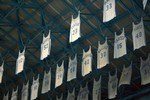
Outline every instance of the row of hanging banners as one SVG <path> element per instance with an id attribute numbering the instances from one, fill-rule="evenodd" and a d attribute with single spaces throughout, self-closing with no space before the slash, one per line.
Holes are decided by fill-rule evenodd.
<path id="1" fill-rule="evenodd" d="M 132 73 L 132 63 L 127 67 L 123 66 L 122 74 L 118 83 L 117 73 L 117 69 L 114 75 L 111 75 L 109 71 L 108 89 L 108 98 L 111 99 L 115 98 L 117 95 L 117 88 L 118 88 L 122 85 L 130 85 L 131 81 Z M 150 55 L 149 53 L 147 60 L 143 61 L 141 57 L 141 61 L 140 66 L 141 80 L 141 84 L 144 85 L 150 83 Z M 12 91 L 11 100 L 17 100 L 18 93 L 21 93 L 21 100 L 28 100 L 29 96 L 29 80 L 25 85 L 24 83 L 21 92 L 18 92 L 18 86 L 17 89 Z M 51 71 L 50 69 L 47 73 L 45 70 L 43 80 L 41 93 L 43 94 L 49 92 L 51 89 Z M 69 62 L 69 66 L 67 80 L 68 81 L 75 79 L 76 77 L 77 69 L 76 71 L 77 65 L 77 61 L 75 56 L 74 60 L 70 60 Z M 101 97 L 101 76 L 100 79 L 98 81 L 94 80 L 93 86 L 92 97 L 93 99 L 91 100 L 102 100 L 100 99 Z M 63 83 L 64 71 L 64 63 L 63 61 L 61 66 L 59 66 L 57 65 L 56 73 L 55 88 L 59 86 Z M 30 100 L 36 99 L 38 97 L 39 89 L 39 74 L 36 79 L 33 78 L 31 89 Z M 80 90 L 78 93 L 77 100 L 88 100 L 89 94 L 88 85 L 87 83 L 85 87 L 80 86 Z M 75 100 L 75 95 L 74 90 L 75 90 L 74 88 L 71 94 L 68 89 L 68 93 L 67 100 Z M 86 67 L 90 67 L 89 69 L 81 71 L 83 76 L 91 71 L 91 62 L 87 63 L 89 64 L 86 63 L 86 65 L 84 64 Z M 4 95 L 3 100 L 8 100 L 9 93 L 5 94 L 7 95 Z M 63 100 L 62 95 L 61 98 L 56 97 L 58 98 L 55 100 Z M 88 58 L 91 59 L 91 57 Z"/>
<path id="2" fill-rule="evenodd" d="M 144 31 L 143 18 L 141 18 L 141 22 L 140 23 L 136 25 L 133 22 L 133 28 L 132 35 L 134 50 L 146 45 L 145 40 L 145 35 Z M 115 33 L 114 50 L 114 58 L 118 58 L 126 54 L 127 50 L 126 49 L 126 39 L 124 31 L 124 27 L 120 35 L 118 35 Z M 73 19 L 73 15 L 72 18 L 70 32 L 70 37 L 69 41 L 70 43 L 75 41 L 79 38 L 81 37 L 80 32 L 80 11 L 77 17 L 78 18 Z M 112 13 L 115 12 L 115 0 L 103 0 L 105 1 L 104 6 L 104 17 L 103 17 L 105 21 L 104 22 L 108 21 L 115 17 L 117 15 Z M 48 36 L 45 37 L 43 33 L 43 41 L 41 45 L 41 55 L 40 59 L 42 60 L 48 56 L 49 55 L 50 55 L 51 44 L 50 31 L 48 35 Z M 23 68 L 25 60 L 25 46 L 23 52 L 19 52 L 18 58 L 16 64 L 16 71 L 15 73 L 17 74 L 23 71 Z M 108 56 L 108 50 L 107 39 L 106 37 L 106 42 L 103 44 L 98 43 L 99 47 L 98 48 L 98 59 L 99 59 L 104 56 Z M 106 59 L 98 60 L 98 68 L 100 68 L 104 66 L 108 63 L 108 58 Z M 106 7 L 107 9 L 110 7 L 107 7 L 107 2 L 110 6 L 111 5 L 112 8 L 109 9 L 110 12 L 107 12 Z M 144 0 L 143 3 L 144 4 L 146 5 L 147 0 Z M 110 14 L 115 16 L 110 18 L 109 17 L 111 16 L 107 14 Z M 3 73 L 3 68 L 1 68 L 2 70 Z M 85 53 L 84 51 L 83 54 Z M 84 59 L 84 54 L 83 57 Z M 112 6 L 113 4 L 114 6 Z M 1 78 L 0 80 L 1 82 Z"/>
<path id="3" fill-rule="evenodd" d="M 141 22 L 140 23 L 136 25 L 133 22 L 133 29 L 132 34 L 133 44 L 134 50 L 137 49 L 141 48 L 142 46 L 146 46 L 145 39 L 144 27 L 143 22 L 143 18 L 141 18 Z M 98 42 L 97 58 L 97 67 L 98 69 L 103 67 L 109 64 L 109 48 L 107 42 L 107 37 L 104 44 L 100 44 L 100 42 Z M 114 51 L 114 58 L 118 58 L 121 57 L 127 53 L 126 46 L 126 39 L 124 31 L 124 27 L 120 35 L 116 35 L 116 33 L 115 32 Z M 107 22 L 116 17 L 115 6 L 115 0 L 104 0 L 103 21 L 103 22 Z M 80 13 L 79 11 L 77 18 L 73 19 L 73 15 L 72 17 L 69 41 L 70 43 L 75 41 L 79 38 L 81 37 L 80 30 Z M 82 76 L 86 75 L 92 71 L 92 58 L 91 45 L 89 49 L 86 53 L 83 49 L 82 66 Z M 149 58 L 145 61 L 141 60 L 141 65 L 140 69 L 141 75 L 141 79 L 142 85 L 150 83 L 150 78 L 147 76 L 150 76 L 150 69 Z M 51 48 L 51 44 L 50 31 L 47 37 L 45 37 L 43 33 L 43 41 L 41 45 L 41 55 L 40 59 L 42 60 L 46 58 L 50 53 Z M 109 73 L 108 96 L 109 99 L 114 98 L 117 94 L 117 86 L 118 80 L 116 74 L 112 77 Z M 68 70 L 67 81 L 71 81 L 71 80 L 76 78 L 77 68 L 77 55 L 75 55 L 74 59 L 69 58 L 69 65 Z M 126 68 L 124 66 L 122 74 L 120 79 L 119 86 L 122 84 L 130 84 L 132 69 L 131 65 L 130 67 Z M 63 80 L 64 72 L 64 63 L 63 61 L 61 66 L 58 66 L 57 64 L 56 73 L 55 88 L 61 85 Z M 23 71 L 23 67 L 25 62 L 25 47 L 23 51 L 24 52 L 19 52 L 18 58 L 16 62 L 16 71 L 15 73 L 17 74 Z M 51 73 L 50 70 L 47 74 L 45 71 L 44 75 L 42 89 L 42 93 L 47 93 L 50 89 Z M 38 93 L 39 81 L 39 76 L 38 74 L 38 78 L 32 82 L 31 91 L 31 99 L 33 99 L 37 98 Z M 83 100 L 88 97 L 88 88 L 86 87 L 81 89 L 78 96 L 78 100 Z M 29 85 L 28 83 L 25 85 L 23 85 L 22 94 L 22 100 L 27 100 L 28 96 L 28 89 Z M 3 68 L 4 62 L 3 62 L 0 68 L 0 83 L 2 82 L 2 78 L 4 69 Z M 11 100 L 15 100 L 13 98 L 17 98 L 17 91 L 18 89 L 12 92 L 12 98 Z M 98 100 L 97 97 L 98 96 L 100 97 L 99 92 L 98 94 L 93 91 L 93 100 Z M 143 8 L 144 10 L 146 5 L 147 1 L 148 0 L 143 0 Z M 96 87 L 100 87 L 101 79 L 97 82 L 93 81 L 95 82 L 93 83 L 99 85 L 97 86 Z M 4 96 L 4 100 L 8 100 L 8 94 Z M 93 89 L 94 90 L 96 90 L 100 88 L 95 88 L 94 84 Z M 85 88 L 86 93 L 81 93 Z M 84 94 L 86 96 L 81 96 Z M 67 99 L 70 100 L 74 100 L 72 99 Z"/>
<path id="4" fill-rule="evenodd" d="M 124 67 L 122 73 L 120 80 L 119 85 L 118 84 L 117 72 L 113 77 L 109 73 L 108 90 L 108 99 L 115 98 L 117 94 L 117 85 L 119 86 L 123 84 L 130 84 L 132 69 L 131 64 L 128 68 Z M 142 46 L 146 46 L 144 28 L 143 22 L 142 18 L 140 23 L 136 25 L 135 26 L 133 22 L 133 29 L 132 36 L 133 40 L 134 50 L 137 49 L 141 48 Z M 107 41 L 107 37 L 105 41 L 103 44 L 98 43 L 97 58 L 97 68 L 99 69 L 109 64 L 109 47 Z M 122 32 L 118 37 L 115 32 L 114 52 L 114 58 L 118 58 L 121 57 L 126 54 L 126 38 L 124 32 L 124 28 Z M 82 64 L 82 76 L 84 76 L 88 74 L 92 71 L 92 58 L 93 58 L 91 50 L 91 45 L 89 49 L 86 53 L 83 49 Z M 141 65 L 140 69 L 141 75 L 141 84 L 144 85 L 150 83 L 150 62 L 149 64 L 150 58 L 150 54 L 148 58 L 145 62 L 141 58 Z M 70 81 L 76 78 L 77 72 L 77 55 L 75 55 L 74 59 L 69 58 L 69 62 L 67 76 L 67 81 Z M 41 45 L 41 61 L 45 58 L 49 55 L 50 55 L 51 42 L 50 35 L 50 31 L 49 34 L 46 38 L 43 34 L 43 42 Z M 63 83 L 64 71 L 64 60 L 60 66 L 57 65 L 56 71 L 55 86 L 55 89 Z M 51 74 L 50 69 L 48 73 L 45 70 L 43 80 L 42 89 L 41 93 L 45 93 L 49 91 L 50 90 L 51 80 Z M 25 48 L 22 53 L 20 51 L 16 64 L 16 74 L 17 74 L 23 71 L 23 67 L 25 62 Z M 33 80 L 31 88 L 31 99 L 36 99 L 38 95 L 39 81 L 39 76 L 38 74 L 38 78 Z M 81 88 L 79 92 L 78 98 L 83 98 L 77 100 L 83 100 L 84 98 L 88 98 L 88 88 L 87 87 L 85 88 Z M 29 84 L 28 82 L 27 84 L 23 85 L 22 94 L 22 100 L 27 100 L 28 96 L 28 92 Z M 3 72 L 3 68 L 4 62 L 0 68 L 0 83 L 2 80 Z M 95 91 L 97 91 L 94 89 L 99 89 L 94 86 L 93 86 L 93 100 L 98 100 L 94 98 L 96 97 L 97 98 L 98 97 L 94 95 L 99 95 L 94 92 Z M 17 90 L 15 91 L 12 92 L 12 98 L 17 98 Z M 86 90 L 87 93 L 80 93 L 83 91 L 82 89 L 86 89 L 87 91 Z M 8 95 L 5 95 L 4 98 L 8 98 Z M 100 79 L 99 83 L 100 84 L 101 83 L 101 79 Z M 81 95 L 86 95 L 87 96 L 83 96 Z M 94 80 L 94 84 L 96 84 L 95 82 Z M 8 99 L 3 99 L 6 100 Z"/>
<path id="5" fill-rule="evenodd" d="M 143 19 L 142 18 L 140 23 L 136 25 L 133 22 L 133 29 L 132 33 L 133 43 L 134 50 L 141 48 L 142 46 L 146 46 L 145 32 L 144 31 Z M 107 37 L 105 41 L 102 45 L 99 41 L 98 43 L 97 58 L 97 68 L 101 68 L 108 64 L 109 62 L 109 47 L 107 41 Z M 124 29 L 123 29 L 121 34 L 117 36 L 115 32 L 114 50 L 114 58 L 119 58 L 127 54 L 126 43 L 126 39 L 124 31 Z M 87 67 L 90 66 L 91 66 L 92 58 L 91 45 L 89 49 L 86 53 L 83 49 L 82 64 L 82 76 L 84 76 L 91 71 L 91 67 Z M 46 36 L 45 38 L 43 34 L 43 41 L 41 45 L 41 57 L 40 59 L 42 60 L 49 56 L 50 54 L 51 45 L 50 32 L 49 33 L 47 37 Z M 19 54 L 16 63 L 16 69 L 15 73 L 17 74 L 23 71 L 23 69 L 25 61 L 25 47 L 23 51 L 24 52 L 20 52 L 19 50 Z M 74 64 L 78 63 L 74 61 L 76 61 L 76 55 L 74 59 L 72 62 L 75 62 L 72 64 Z M 3 72 L 3 68 L 1 68 L 1 75 Z M 60 66 L 60 69 L 58 70 L 63 70 Z M 1 77 L 0 81 L 0 83 L 2 79 Z M 69 60 L 71 61 L 70 57 Z"/>

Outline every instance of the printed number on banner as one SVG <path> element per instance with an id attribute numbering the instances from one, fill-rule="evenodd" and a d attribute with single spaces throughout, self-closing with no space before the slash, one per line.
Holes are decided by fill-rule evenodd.
<path id="1" fill-rule="evenodd" d="M 106 11 L 107 11 L 112 8 L 112 3 L 108 3 L 110 4 L 106 5 Z"/>
<path id="2" fill-rule="evenodd" d="M 117 44 L 117 49 L 121 49 L 122 47 L 122 43 L 118 43 L 120 44 Z"/>
<path id="3" fill-rule="evenodd" d="M 139 38 L 142 36 L 142 32 L 140 32 L 136 34 L 136 37 Z"/>
<path id="4" fill-rule="evenodd" d="M 44 44 L 44 50 L 48 48 L 48 42 L 45 46 Z"/>
<path id="5" fill-rule="evenodd" d="M 77 33 L 77 29 L 75 29 L 72 31 L 72 35 L 75 35 Z"/>
<path id="6" fill-rule="evenodd" d="M 35 91 L 37 89 L 37 85 L 35 85 L 34 88 Z"/>
<path id="7" fill-rule="evenodd" d="M 89 59 L 85 60 L 85 64 L 84 62 L 85 65 L 89 64 Z"/>
<path id="8" fill-rule="evenodd" d="M 59 80 L 61 78 L 61 74 L 59 74 L 58 77 Z"/>
<path id="9" fill-rule="evenodd" d="M 19 63 L 22 63 L 23 59 L 24 58 L 20 58 Z"/>
<path id="10" fill-rule="evenodd" d="M 75 69 L 73 66 L 70 70 L 70 73 L 73 73 Z"/>
<path id="11" fill-rule="evenodd" d="M 101 54 L 101 58 L 105 57 L 106 56 L 106 52 L 102 52 Z"/>
<path id="12" fill-rule="evenodd" d="M 46 78 L 45 85 L 48 85 L 49 84 L 49 80 L 47 79 Z"/>

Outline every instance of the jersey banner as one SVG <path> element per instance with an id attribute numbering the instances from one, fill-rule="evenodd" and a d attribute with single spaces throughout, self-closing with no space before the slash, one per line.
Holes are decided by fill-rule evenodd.
<path id="1" fill-rule="evenodd" d="M 81 24 L 80 19 L 80 12 L 79 10 L 78 15 L 74 20 L 73 15 L 72 16 L 71 24 L 70 31 L 70 36 L 69 41 L 70 43 L 75 41 L 79 38 L 81 37 L 80 30 L 80 22 Z"/>
<path id="2" fill-rule="evenodd" d="M 103 9 L 103 22 L 107 22 L 111 20 L 115 17 L 116 17 L 115 3 L 115 0 L 104 0 Z"/>

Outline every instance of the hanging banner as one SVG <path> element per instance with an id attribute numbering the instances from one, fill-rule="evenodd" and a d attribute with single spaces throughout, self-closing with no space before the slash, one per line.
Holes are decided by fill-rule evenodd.
<path id="1" fill-rule="evenodd" d="M 108 88 L 108 98 L 111 99 L 115 98 L 117 94 L 117 86 L 118 82 L 117 73 L 117 69 L 115 75 L 111 76 L 109 71 L 109 75 Z"/>
<path id="2" fill-rule="evenodd" d="M 3 69 L 4 63 L 4 61 L 0 67 L 0 83 L 2 83 L 3 74 L 4 68 Z"/>
<path id="3" fill-rule="evenodd" d="M 80 90 L 78 94 L 77 100 L 88 100 L 89 91 L 88 88 L 88 84 L 86 84 L 86 85 L 83 89 L 81 85 L 80 87 Z"/>
<path id="4" fill-rule="evenodd" d="M 19 53 L 16 63 L 16 74 L 17 74 L 23 71 L 24 64 L 25 60 L 25 46 L 24 49 L 21 54 L 20 50 L 19 49 Z"/>
<path id="5" fill-rule="evenodd" d="M 64 61 L 63 61 L 61 66 L 57 66 L 59 65 L 57 63 L 56 73 L 55 86 L 55 88 L 59 86 L 63 83 L 64 71 Z"/>
<path id="6" fill-rule="evenodd" d="M 107 22 L 111 20 L 115 17 L 116 17 L 115 3 L 115 0 L 104 0 L 103 9 L 103 22 Z"/>
<path id="7" fill-rule="evenodd" d="M 132 64 L 130 64 L 130 66 L 126 68 L 127 67 L 123 66 L 123 70 L 120 78 L 118 87 L 120 87 L 122 85 L 127 84 L 125 85 L 130 85 L 131 81 L 132 71 Z"/>
<path id="8" fill-rule="evenodd" d="M 9 91 L 6 95 L 4 94 L 3 100 L 10 100 L 8 99 L 9 97 Z"/>
<path id="9" fill-rule="evenodd" d="M 41 56 L 40 60 L 42 60 L 47 57 L 48 57 L 49 54 L 50 56 L 51 44 L 51 40 L 50 35 L 51 31 L 49 31 L 49 33 L 46 38 L 43 33 L 43 40 L 41 44 Z"/>
<path id="10" fill-rule="evenodd" d="M 29 100 L 33 100 L 37 98 L 38 96 L 39 84 L 39 74 L 36 80 L 33 78 L 33 80 L 31 88 L 31 99 Z"/>
<path id="11" fill-rule="evenodd" d="M 101 76 L 100 78 L 97 82 L 94 78 L 93 91 L 93 99 L 91 100 L 101 100 Z"/>
<path id="12" fill-rule="evenodd" d="M 127 53 L 126 48 L 126 38 L 124 32 L 124 27 L 122 32 L 118 37 L 115 32 L 115 37 L 114 50 L 114 58 L 118 58 L 121 57 Z"/>
<path id="13" fill-rule="evenodd" d="M 143 22 L 143 18 L 141 18 L 141 22 L 140 23 L 136 25 L 133 23 L 133 29 L 132 33 L 133 43 L 134 50 L 137 49 L 142 48 L 140 47 L 146 46 L 145 35 Z"/>
<path id="14" fill-rule="evenodd" d="M 28 100 L 29 92 L 29 81 L 25 84 L 23 84 L 22 92 L 21 99 L 22 100 Z"/>
<path id="15" fill-rule="evenodd" d="M 101 44 L 99 43 L 101 42 L 98 42 L 98 46 L 97 55 L 97 67 L 98 69 L 103 67 L 107 65 L 109 62 L 109 49 L 107 41 L 107 39 L 106 37 L 105 43 Z"/>
<path id="16" fill-rule="evenodd" d="M 142 60 L 142 58 L 140 58 L 141 62 L 140 66 L 141 80 L 141 85 L 145 85 L 149 83 L 150 83 L 150 61 L 149 63 L 150 59 L 150 55 L 149 53 L 147 60 L 143 61 L 145 60 Z"/>
<path id="17" fill-rule="evenodd" d="M 76 56 L 77 56 L 76 54 L 74 58 L 72 61 L 70 57 L 69 58 L 68 73 L 67 76 L 67 81 L 70 81 L 76 78 L 77 68 L 77 57 Z"/>
<path id="18" fill-rule="evenodd" d="M 70 36 L 69 41 L 70 43 L 75 41 L 79 38 L 81 37 L 80 32 L 80 22 L 81 24 L 80 19 L 80 12 L 79 10 L 78 15 L 74 20 L 73 18 L 73 14 L 72 17 L 70 31 Z"/>
<path id="19" fill-rule="evenodd" d="M 11 100 L 17 100 L 18 94 L 18 86 L 15 92 L 14 88 L 12 92 Z"/>
<path id="20" fill-rule="evenodd" d="M 88 51 L 86 53 L 83 49 L 82 63 L 82 76 L 84 76 L 88 74 L 92 71 L 92 57 L 91 46 L 90 46 Z"/>
<path id="21" fill-rule="evenodd" d="M 148 0 L 143 0 L 143 9 L 145 9 L 146 5 Z"/>
<path id="22" fill-rule="evenodd" d="M 47 74 L 45 70 L 44 73 L 44 75 L 42 87 L 42 93 L 41 91 L 42 94 L 48 92 L 50 90 L 51 80 L 51 68 Z"/>
<path id="23" fill-rule="evenodd" d="M 74 89 L 71 94 L 71 91 L 70 93 L 68 89 L 68 93 L 67 100 L 75 100 L 75 94 L 74 91 L 75 91 Z"/>

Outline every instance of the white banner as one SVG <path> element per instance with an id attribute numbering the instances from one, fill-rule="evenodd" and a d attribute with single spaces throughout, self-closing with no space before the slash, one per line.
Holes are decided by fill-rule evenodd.
<path id="1" fill-rule="evenodd" d="M 76 54 L 73 60 L 72 61 L 70 56 L 69 58 L 69 62 L 68 69 L 67 77 L 67 81 L 70 81 L 76 78 L 77 68 L 77 56 Z"/>
<path id="2" fill-rule="evenodd" d="M 88 100 L 89 91 L 88 88 L 88 84 L 86 84 L 86 85 L 83 89 L 81 85 L 80 87 L 80 90 L 78 94 L 77 100 Z"/>
<path id="3" fill-rule="evenodd" d="M 71 91 L 70 93 L 68 89 L 68 93 L 67 100 L 75 100 L 75 95 L 74 91 L 76 90 L 73 89 L 72 94 Z"/>
<path id="4" fill-rule="evenodd" d="M 4 94 L 3 100 L 10 100 L 8 99 L 9 97 L 9 91 L 6 95 Z"/>
<path id="5" fill-rule="evenodd" d="M 25 60 L 25 46 L 24 49 L 21 54 L 20 50 L 19 49 L 19 53 L 16 63 L 16 74 L 17 74 L 23 71 L 24 64 Z"/>
<path id="6" fill-rule="evenodd" d="M 82 63 L 82 76 L 84 76 L 88 74 L 92 71 L 92 58 L 91 45 L 89 49 L 86 53 L 83 49 Z"/>
<path id="7" fill-rule="evenodd" d="M 131 62 L 130 66 L 127 67 L 127 69 L 124 65 L 123 68 L 122 73 L 120 78 L 118 87 L 120 87 L 122 85 L 127 84 L 125 85 L 130 85 L 131 81 L 132 71 L 132 64 Z"/>
<path id="8" fill-rule="evenodd" d="M 72 14 L 72 18 L 70 30 L 70 36 L 69 41 L 70 43 L 75 41 L 79 38 L 81 37 L 80 30 L 80 22 L 81 24 L 80 19 L 80 12 L 79 10 L 78 15 L 74 20 L 73 16 Z"/>
<path id="9" fill-rule="evenodd" d="M 50 90 L 51 80 L 51 68 L 48 72 L 48 74 L 45 70 L 44 73 L 44 75 L 42 87 L 42 93 L 41 91 L 42 94 L 48 92 Z"/>
<path id="10" fill-rule="evenodd" d="M 149 83 L 150 83 L 150 55 L 149 53 L 147 60 L 144 61 L 144 59 L 143 61 L 141 57 L 140 59 L 141 59 L 140 69 L 141 77 L 141 85 L 145 85 Z"/>
<path id="11" fill-rule="evenodd" d="M 4 68 L 3 69 L 4 63 L 4 61 L 0 67 L 0 83 L 2 83 L 3 74 Z"/>
<path id="12" fill-rule="evenodd" d="M 137 49 L 141 48 L 142 46 L 146 46 L 145 35 L 144 29 L 143 18 L 141 18 L 141 22 L 140 23 L 136 25 L 133 23 L 133 29 L 132 33 L 133 43 L 134 50 Z"/>
<path id="13" fill-rule="evenodd" d="M 97 82 L 94 78 L 93 91 L 93 97 L 92 95 L 93 99 L 91 100 L 101 100 L 101 76 L 100 78 Z"/>
<path id="14" fill-rule="evenodd" d="M 109 75 L 108 88 L 108 98 L 111 99 L 115 98 L 117 94 L 117 87 L 118 81 L 117 74 L 117 70 L 115 74 L 116 75 L 111 76 L 109 71 Z"/>
<path id="15" fill-rule="evenodd" d="M 22 100 L 28 100 L 29 92 L 29 81 L 25 84 L 23 84 L 22 92 L 21 99 Z"/>
<path id="16" fill-rule="evenodd" d="M 148 0 L 143 0 L 143 9 L 145 9 L 146 5 Z"/>
<path id="17" fill-rule="evenodd" d="M 60 65 L 59 67 L 57 63 L 56 73 L 55 86 L 55 88 L 59 86 L 63 83 L 64 71 L 64 60 L 61 65 L 61 67 Z"/>
<path id="18" fill-rule="evenodd" d="M 33 80 L 31 88 L 31 99 L 29 100 L 33 100 L 37 98 L 38 96 L 39 84 L 39 74 L 38 77 L 35 81 L 33 77 Z"/>
<path id="19" fill-rule="evenodd" d="M 49 54 L 50 56 L 51 44 L 51 40 L 50 35 L 51 31 L 49 31 L 49 33 L 46 38 L 43 33 L 43 40 L 41 44 L 41 58 L 40 59 L 42 60 L 47 57 L 48 57 Z"/>
<path id="20" fill-rule="evenodd" d="M 124 32 L 124 27 L 122 32 L 118 37 L 116 33 L 115 32 L 115 36 L 114 49 L 114 58 L 118 58 L 121 57 L 127 53 L 126 48 L 126 38 Z"/>
<path id="21" fill-rule="evenodd" d="M 116 17 L 115 3 L 115 0 L 104 0 L 103 9 L 103 22 L 107 22 L 114 18 L 115 17 Z"/>
<path id="22" fill-rule="evenodd" d="M 106 37 L 105 43 L 101 44 L 99 43 L 101 42 L 98 42 L 98 46 L 97 55 L 97 67 L 98 69 L 103 67 L 107 65 L 109 62 L 109 49 L 107 41 L 107 39 Z"/>
<path id="23" fill-rule="evenodd" d="M 17 100 L 18 94 L 18 86 L 15 92 L 14 88 L 12 92 L 11 100 Z"/>

